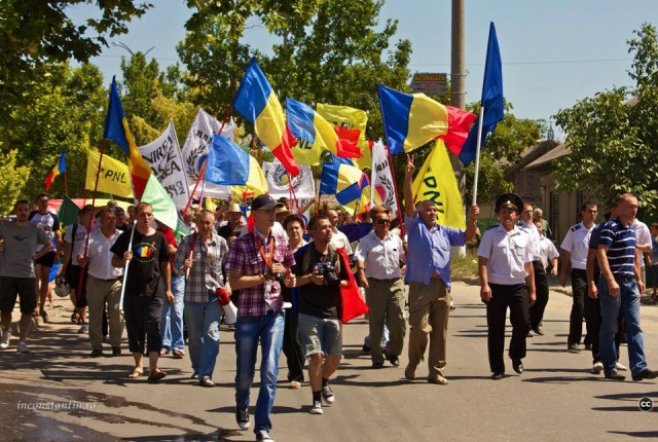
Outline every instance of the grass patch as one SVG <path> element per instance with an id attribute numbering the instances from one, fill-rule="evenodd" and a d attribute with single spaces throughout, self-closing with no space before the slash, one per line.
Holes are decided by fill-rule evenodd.
<path id="1" fill-rule="evenodd" d="M 477 257 L 467 252 L 466 256 L 457 256 L 453 255 L 451 261 L 451 271 L 452 277 L 473 278 L 478 278 L 478 272 Z"/>

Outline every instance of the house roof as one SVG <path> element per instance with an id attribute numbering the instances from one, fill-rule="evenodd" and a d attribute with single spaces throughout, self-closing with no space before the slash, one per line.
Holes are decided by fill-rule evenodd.
<path id="1" fill-rule="evenodd" d="M 565 143 L 561 143 L 538 158 L 526 165 L 523 169 L 525 170 L 541 166 L 551 162 L 557 159 L 570 154 L 571 152 Z"/>

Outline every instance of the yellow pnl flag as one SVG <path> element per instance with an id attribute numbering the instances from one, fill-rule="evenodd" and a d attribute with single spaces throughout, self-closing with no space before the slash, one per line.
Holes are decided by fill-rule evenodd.
<path id="1" fill-rule="evenodd" d="M 414 203 L 430 199 L 434 202 L 437 208 L 437 224 L 464 230 L 466 229 L 465 217 L 462 199 L 453 169 L 443 140 L 437 140 L 434 147 L 414 179 L 412 186 L 412 193 L 414 197 Z"/>
<path id="2" fill-rule="evenodd" d="M 131 185 L 130 172 L 127 165 L 119 161 L 104 154 L 103 156 L 99 174 L 97 191 L 127 198 L 133 198 L 133 190 Z M 98 151 L 90 150 L 88 154 L 88 158 L 85 183 L 85 189 L 94 191 L 100 155 Z"/>

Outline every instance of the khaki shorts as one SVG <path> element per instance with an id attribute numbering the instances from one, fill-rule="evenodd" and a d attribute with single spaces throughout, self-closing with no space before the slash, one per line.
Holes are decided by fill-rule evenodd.
<path id="1" fill-rule="evenodd" d="M 300 313 L 298 319 L 298 336 L 304 348 L 305 354 L 305 358 L 315 354 L 323 354 L 329 356 L 342 356 L 342 337 L 339 320 L 335 319 L 321 318 Z"/>

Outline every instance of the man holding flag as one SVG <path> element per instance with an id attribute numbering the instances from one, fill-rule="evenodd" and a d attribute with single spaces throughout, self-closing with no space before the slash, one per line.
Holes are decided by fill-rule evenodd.
<path id="1" fill-rule="evenodd" d="M 474 237 L 480 208 L 475 204 L 471 207 L 468 226 L 466 231 L 437 224 L 437 206 L 432 199 L 419 201 L 414 207 L 414 198 L 412 192 L 412 179 L 415 169 L 412 157 L 407 156 L 404 183 L 405 219 L 408 235 L 407 269 L 404 280 L 409 284 L 409 321 L 410 327 L 409 350 L 409 364 L 405 370 L 405 377 L 410 381 L 415 379 L 415 369 L 423 358 L 429 339 L 430 349 L 428 359 L 428 382 L 441 385 L 449 383 L 443 374 L 446 366 L 446 349 L 447 327 L 450 300 L 448 294 L 450 287 L 450 259 L 451 247 L 463 246 Z"/>

